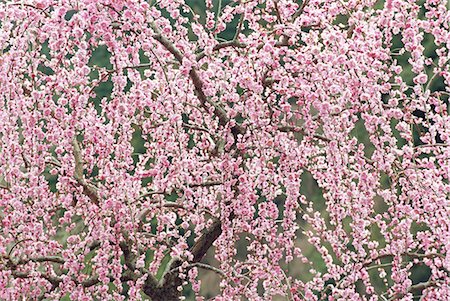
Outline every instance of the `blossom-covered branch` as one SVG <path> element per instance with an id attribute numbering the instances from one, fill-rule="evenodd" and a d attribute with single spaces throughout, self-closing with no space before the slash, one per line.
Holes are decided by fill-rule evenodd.
<path id="1" fill-rule="evenodd" d="M 450 300 L 449 213 L 450 119 L 448 112 L 450 89 L 449 10 L 446 0 L 405 1 L 268 0 L 264 1 L 87 0 L 69 1 L 0 1 L 0 300 L 178 300 L 186 298 L 225 300 L 268 300 L 283 298 L 290 300 Z"/>

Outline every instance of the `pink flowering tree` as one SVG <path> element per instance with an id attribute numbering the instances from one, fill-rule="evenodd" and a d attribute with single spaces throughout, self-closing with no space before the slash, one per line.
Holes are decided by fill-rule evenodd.
<path id="1" fill-rule="evenodd" d="M 207 0 L 199 11 L 197 0 L 20 0 L 0 2 L 0 300 L 207 300 L 424 300 L 450 300 L 450 120 L 448 113 L 450 77 L 450 15 L 447 0 L 302 0 L 217 0 Z"/>

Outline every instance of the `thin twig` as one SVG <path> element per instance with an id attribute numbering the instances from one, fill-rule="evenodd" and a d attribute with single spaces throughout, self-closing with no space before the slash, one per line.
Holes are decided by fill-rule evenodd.
<path id="1" fill-rule="evenodd" d="M 205 128 L 195 125 L 187 124 L 188 123 L 183 123 L 182 126 L 186 128 L 194 130 L 201 131 L 208 133 L 209 133 L 209 130 Z"/>
<path id="2" fill-rule="evenodd" d="M 190 264 L 186 267 L 186 269 L 190 269 L 196 267 L 208 270 L 213 271 L 220 275 L 224 278 L 228 278 L 228 277 L 224 271 L 220 269 L 210 265 L 203 263 L 198 262 Z M 180 267 L 178 267 L 169 271 L 168 273 L 176 272 L 179 268 Z"/>
<path id="3" fill-rule="evenodd" d="M 283 23 L 282 20 L 280 12 L 278 6 L 278 1 L 274 1 L 274 6 L 277 19 L 278 23 L 281 24 Z"/>
<path id="4" fill-rule="evenodd" d="M 284 132 L 295 132 L 300 133 L 304 135 L 307 135 L 302 127 L 291 126 L 285 125 L 287 126 L 279 126 L 278 129 L 279 131 Z M 315 138 L 326 142 L 330 142 L 332 140 L 328 138 L 320 135 L 315 134 L 311 135 L 311 136 Z"/>
<path id="5" fill-rule="evenodd" d="M 406 252 L 408 253 L 400 254 L 400 256 L 408 256 L 408 257 L 420 259 L 425 258 L 434 258 L 439 257 L 444 258 L 446 257 L 442 254 L 437 253 L 423 254 L 412 252 Z M 381 259 L 389 257 L 393 257 L 397 255 L 396 254 L 392 254 L 388 253 L 390 254 L 383 254 L 378 256 L 374 258 L 369 261 L 366 261 L 363 265 L 363 267 L 368 267 L 374 262 Z"/>
<path id="6" fill-rule="evenodd" d="M 296 11 L 292 17 L 291 23 L 292 22 L 294 22 L 303 12 L 305 8 L 309 1 L 310 0 L 303 0 L 302 4 L 301 5 L 297 11 Z"/>
<path id="7" fill-rule="evenodd" d="M 23 3 L 23 1 L 19 3 L 8 3 L 7 5 L 17 6 L 28 7 L 32 8 L 41 12 L 47 17 L 50 18 L 51 16 L 50 14 L 43 9 L 38 8 L 35 6 L 31 4 Z"/>
<path id="8" fill-rule="evenodd" d="M 219 43 L 213 47 L 212 51 L 218 51 L 221 49 L 229 47 L 242 48 L 246 48 L 247 46 L 247 44 L 243 43 L 237 41 L 237 39 L 233 39 L 233 40 Z M 196 60 L 199 61 L 205 57 L 206 55 L 207 54 L 203 51 L 196 56 Z"/>

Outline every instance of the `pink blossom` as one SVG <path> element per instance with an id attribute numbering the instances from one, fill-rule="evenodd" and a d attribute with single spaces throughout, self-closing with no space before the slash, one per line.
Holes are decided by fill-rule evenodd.
<path id="1" fill-rule="evenodd" d="M 422 73 L 423 74 L 420 74 L 414 78 L 414 82 L 417 84 L 424 84 L 426 83 L 428 79 L 427 75 Z"/>

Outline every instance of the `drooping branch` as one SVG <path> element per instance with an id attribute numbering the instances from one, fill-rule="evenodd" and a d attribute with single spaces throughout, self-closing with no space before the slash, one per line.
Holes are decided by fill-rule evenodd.
<path id="1" fill-rule="evenodd" d="M 418 283 L 407 288 L 407 289 L 406 293 L 401 294 L 397 294 L 393 296 L 388 300 L 390 301 L 399 300 L 405 296 L 409 293 L 413 294 L 417 294 L 421 292 L 426 289 L 430 288 L 435 287 L 438 285 L 439 281 L 431 280 L 427 280 L 429 281 Z"/>
<path id="2" fill-rule="evenodd" d="M 194 244 L 191 250 L 193 257 L 192 263 L 199 262 L 204 256 L 214 242 L 220 235 L 222 233 L 221 222 L 217 219 L 210 227 Z"/>
<path id="3" fill-rule="evenodd" d="M 216 44 L 213 48 L 213 51 L 218 51 L 221 49 L 229 47 L 242 48 L 246 48 L 247 46 L 247 44 L 239 42 L 236 38 L 230 41 L 227 41 Z M 206 53 L 203 51 L 196 56 L 196 60 L 199 61 L 205 57 L 206 57 Z"/>
<path id="4" fill-rule="evenodd" d="M 83 187 L 83 192 L 95 205 L 99 206 L 99 197 L 95 187 L 91 184 L 87 183 L 83 176 L 83 161 L 80 147 L 75 136 L 72 141 L 74 159 L 75 161 L 74 179 Z"/>
<path id="5" fill-rule="evenodd" d="M 429 281 L 423 282 L 413 285 L 408 288 L 408 292 L 411 293 L 416 293 L 430 287 L 436 286 L 437 282 L 438 281 L 434 281 L 430 280 Z"/>
<path id="6" fill-rule="evenodd" d="M 205 94 L 203 88 L 203 83 L 198 73 L 195 68 L 191 68 L 189 75 L 194 85 L 196 95 L 200 102 L 203 107 L 207 110 L 207 104 L 214 107 L 214 114 L 219 120 L 219 125 L 225 126 L 229 123 L 230 119 L 228 118 L 227 113 L 224 108 L 220 105 L 215 103 L 208 98 Z M 177 49 L 172 42 L 162 35 L 158 28 L 153 24 L 153 29 L 156 33 L 152 36 L 156 40 L 168 51 L 178 60 L 181 64 L 183 60 L 183 55 L 180 50 Z M 245 128 L 238 124 L 231 127 L 231 131 L 234 135 L 241 134 L 245 134 Z"/>
<path id="7" fill-rule="evenodd" d="M 185 184 L 186 187 L 196 188 L 201 187 L 210 187 L 222 185 L 223 183 L 219 181 L 208 181 L 200 183 Z M 156 195 L 170 195 L 171 190 L 164 190 L 162 191 L 150 191 L 142 194 L 138 197 L 138 201 L 144 198 L 149 197 Z M 174 191 L 178 193 L 183 193 L 184 189 L 180 188 L 182 189 L 173 189 L 172 191 Z"/>
<path id="8" fill-rule="evenodd" d="M 224 271 L 216 267 L 206 264 L 198 262 L 190 265 L 189 267 L 196 267 L 201 268 L 203 269 L 212 271 L 218 274 L 224 278 L 227 278 L 227 276 Z"/>
<path id="9" fill-rule="evenodd" d="M 436 253 L 422 254 L 414 252 L 408 252 L 399 255 L 419 259 L 430 258 L 428 259 L 439 257 L 444 258 L 446 257 L 442 254 Z M 371 264 L 378 260 L 385 258 L 397 256 L 394 254 L 389 253 L 387 254 L 383 254 L 376 257 L 370 260 L 366 261 L 363 265 L 363 267 L 367 267 L 371 266 Z"/>
<path id="10" fill-rule="evenodd" d="M 136 257 L 132 252 L 130 245 L 130 243 L 126 241 L 122 241 L 119 245 L 122 252 L 124 256 L 124 261 L 127 268 L 131 271 L 135 271 L 136 267 Z"/>
<path id="11" fill-rule="evenodd" d="M 284 126 L 278 126 L 278 130 L 282 132 L 289 132 L 300 133 L 304 135 L 307 135 L 302 127 L 294 126 L 282 125 Z M 321 140 L 325 142 L 329 142 L 332 140 L 328 138 L 320 135 L 315 134 L 311 135 L 311 136 L 319 140 Z"/>
<path id="12" fill-rule="evenodd" d="M 28 272 L 22 271 L 18 271 L 17 269 L 19 265 L 15 264 L 10 261 L 8 264 L 10 266 L 12 274 L 15 278 L 19 278 L 24 279 L 39 277 L 44 279 L 50 282 L 54 286 L 58 286 L 62 281 L 63 283 L 63 278 L 59 276 L 55 276 L 49 275 L 43 272 L 39 272 L 38 274 L 32 274 Z M 100 282 L 99 277 L 95 275 L 85 280 L 80 282 L 75 276 L 71 278 L 74 283 L 78 285 L 82 285 L 84 287 L 90 287 L 95 285 Z M 140 275 L 128 270 L 129 271 L 124 271 L 120 279 L 122 283 L 131 280 L 136 280 Z M 112 276 L 110 276 L 111 281 L 114 281 L 116 279 Z"/>
<path id="13" fill-rule="evenodd" d="M 292 22 L 293 22 L 303 13 L 306 6 L 309 2 L 309 0 L 303 0 L 302 4 L 301 5 L 298 9 L 293 15 L 292 18 Z"/>
<path id="14" fill-rule="evenodd" d="M 48 281 L 53 285 L 57 286 L 58 284 L 62 282 L 62 279 L 60 277 L 52 276 L 46 274 L 42 272 L 38 273 L 37 275 L 40 277 Z M 11 271 L 12 275 L 16 278 L 26 279 L 29 278 L 33 278 L 36 277 L 29 274 L 31 273 L 21 271 L 13 270 Z"/>
<path id="15" fill-rule="evenodd" d="M 232 40 L 219 43 L 213 47 L 213 51 L 218 51 L 222 49 L 230 47 L 239 48 L 246 48 L 250 46 L 247 43 L 241 42 L 237 40 L 237 36 Z M 276 47 L 280 47 L 289 46 L 288 40 L 287 40 L 284 35 L 281 41 L 277 41 L 274 46 Z M 196 56 L 196 60 L 199 61 L 205 57 L 206 57 L 206 53 L 203 51 Z M 264 47 L 265 43 L 260 43 L 256 48 L 258 51 L 262 49 Z"/>
<path id="16" fill-rule="evenodd" d="M 205 181 L 207 182 L 191 184 L 188 186 L 194 188 L 199 187 L 209 187 L 218 186 L 223 184 L 223 182 L 219 181 Z"/>
<path id="17" fill-rule="evenodd" d="M 21 2 L 14 3 L 10 3 L 7 5 L 13 5 L 17 6 L 28 7 L 36 10 L 44 14 L 47 18 L 51 18 L 51 15 L 44 9 L 39 8 L 32 4 L 26 3 L 25 4 L 22 0 Z"/>
<path id="18" fill-rule="evenodd" d="M 184 123 L 181 125 L 185 128 L 194 130 L 204 132 L 209 133 L 209 130 L 205 128 L 199 126 L 186 123 Z"/>
<path id="19" fill-rule="evenodd" d="M 65 263 L 65 261 L 62 257 L 56 256 L 37 256 L 39 257 L 34 257 L 27 259 L 19 260 L 18 264 L 25 264 L 30 261 L 33 262 L 40 262 L 38 263 L 46 262 L 50 262 L 54 263 L 63 264 Z"/>

